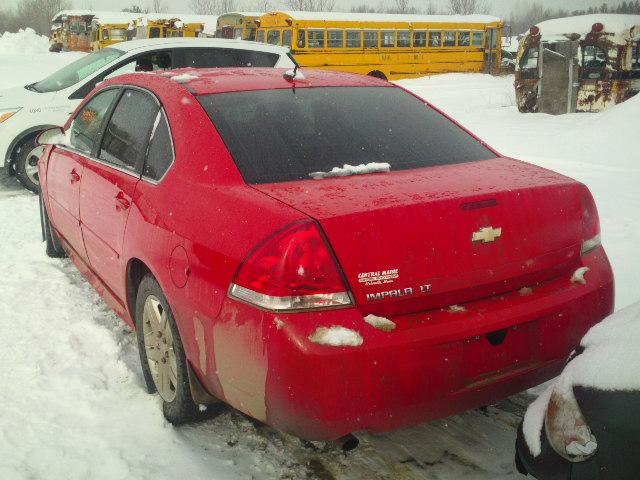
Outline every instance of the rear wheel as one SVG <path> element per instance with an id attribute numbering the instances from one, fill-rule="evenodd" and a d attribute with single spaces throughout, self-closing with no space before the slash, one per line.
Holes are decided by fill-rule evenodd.
<path id="1" fill-rule="evenodd" d="M 162 400 L 164 417 L 172 424 L 181 424 L 197 418 L 199 410 L 192 397 L 189 382 L 186 355 L 171 310 L 158 282 L 150 275 L 146 275 L 142 280 L 138 289 L 135 315 L 138 345 L 144 377 L 149 393 L 157 392 Z"/>
<path id="2" fill-rule="evenodd" d="M 36 145 L 36 134 L 24 140 L 18 145 L 17 152 L 17 156 L 14 167 L 16 176 L 22 185 L 29 190 L 35 193 L 39 192 L 38 163 L 39 159 L 44 150 L 44 146 Z"/>
<path id="3" fill-rule="evenodd" d="M 63 258 L 67 256 L 56 233 L 53 229 L 50 222 L 41 192 L 39 196 L 40 216 L 42 237 L 46 244 L 46 255 L 53 258 Z"/>

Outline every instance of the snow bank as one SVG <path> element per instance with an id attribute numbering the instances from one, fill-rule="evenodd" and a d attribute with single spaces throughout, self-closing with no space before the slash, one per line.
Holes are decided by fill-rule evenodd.
<path id="1" fill-rule="evenodd" d="M 321 345 L 336 346 L 348 346 L 357 347 L 363 344 L 363 339 L 358 332 L 341 326 L 334 325 L 329 328 L 325 327 L 318 327 L 313 334 L 308 337 L 310 341 Z"/>
<path id="2" fill-rule="evenodd" d="M 332 177 L 345 176 L 373 173 L 389 172 L 391 167 L 389 163 L 382 163 L 372 162 L 367 164 L 361 164 L 356 166 L 345 164 L 341 167 L 334 167 L 330 172 L 313 172 L 308 175 L 314 179 L 320 179 Z"/>
<path id="3" fill-rule="evenodd" d="M 48 53 L 50 45 L 49 40 L 46 36 L 39 35 L 30 27 L 25 29 L 20 29 L 17 33 L 5 32 L 0 37 L 0 55 L 11 54 L 29 54 Z"/>

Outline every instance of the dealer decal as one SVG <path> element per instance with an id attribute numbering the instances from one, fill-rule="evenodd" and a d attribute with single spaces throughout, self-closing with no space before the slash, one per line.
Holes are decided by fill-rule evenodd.
<path id="1" fill-rule="evenodd" d="M 394 283 L 395 279 L 399 278 L 399 269 L 395 268 L 395 269 L 384 270 L 371 272 L 363 272 L 358 274 L 358 281 L 368 286 L 385 284 Z"/>

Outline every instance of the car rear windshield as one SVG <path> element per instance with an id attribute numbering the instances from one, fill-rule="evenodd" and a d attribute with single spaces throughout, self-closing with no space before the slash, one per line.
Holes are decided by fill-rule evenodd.
<path id="1" fill-rule="evenodd" d="M 460 163 L 493 158 L 494 154 L 455 124 L 409 93 L 395 87 L 317 87 L 307 88 L 235 92 L 200 96 L 199 100 L 224 140 L 246 182 L 252 184 L 281 182 L 308 179 L 316 172 L 329 172 L 335 167 L 374 163 L 387 163 L 391 171 Z"/>

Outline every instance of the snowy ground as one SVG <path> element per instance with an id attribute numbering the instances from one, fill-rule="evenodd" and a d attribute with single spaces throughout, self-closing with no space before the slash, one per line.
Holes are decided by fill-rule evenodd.
<path id="1" fill-rule="evenodd" d="M 108 309 L 67 260 L 47 259 L 40 238 L 37 198 L 16 186 L 13 180 L 5 178 L 0 181 L 0 273 L 3 279 L 0 291 L 0 340 L 0 363 L 3 367 L 0 395 L 0 479 L 125 479 L 226 478 L 259 479 L 454 479 L 501 480 L 522 478 L 513 465 L 515 429 L 527 405 L 534 398 L 530 392 L 517 395 L 494 406 L 380 436 L 361 435 L 361 447 L 346 456 L 334 448 L 308 445 L 253 422 L 240 414 L 226 409 L 202 423 L 174 429 L 162 417 L 156 398 L 145 394 L 132 333 Z M 619 307 L 636 300 L 640 257 L 631 249 L 640 242 L 640 227 L 633 223 L 639 208 L 640 167 L 633 163 L 638 160 L 637 139 L 632 135 L 637 127 L 639 101 L 600 115 L 577 115 L 557 117 L 516 113 L 511 77 L 494 78 L 481 75 L 451 75 L 400 82 L 437 104 L 504 153 L 567 173 L 588 183 L 595 195 L 601 211 L 604 242 L 616 269 Z M 0 40 L 0 88 L 35 81 L 55 67 L 75 58 L 75 54 L 4 55 Z"/>

